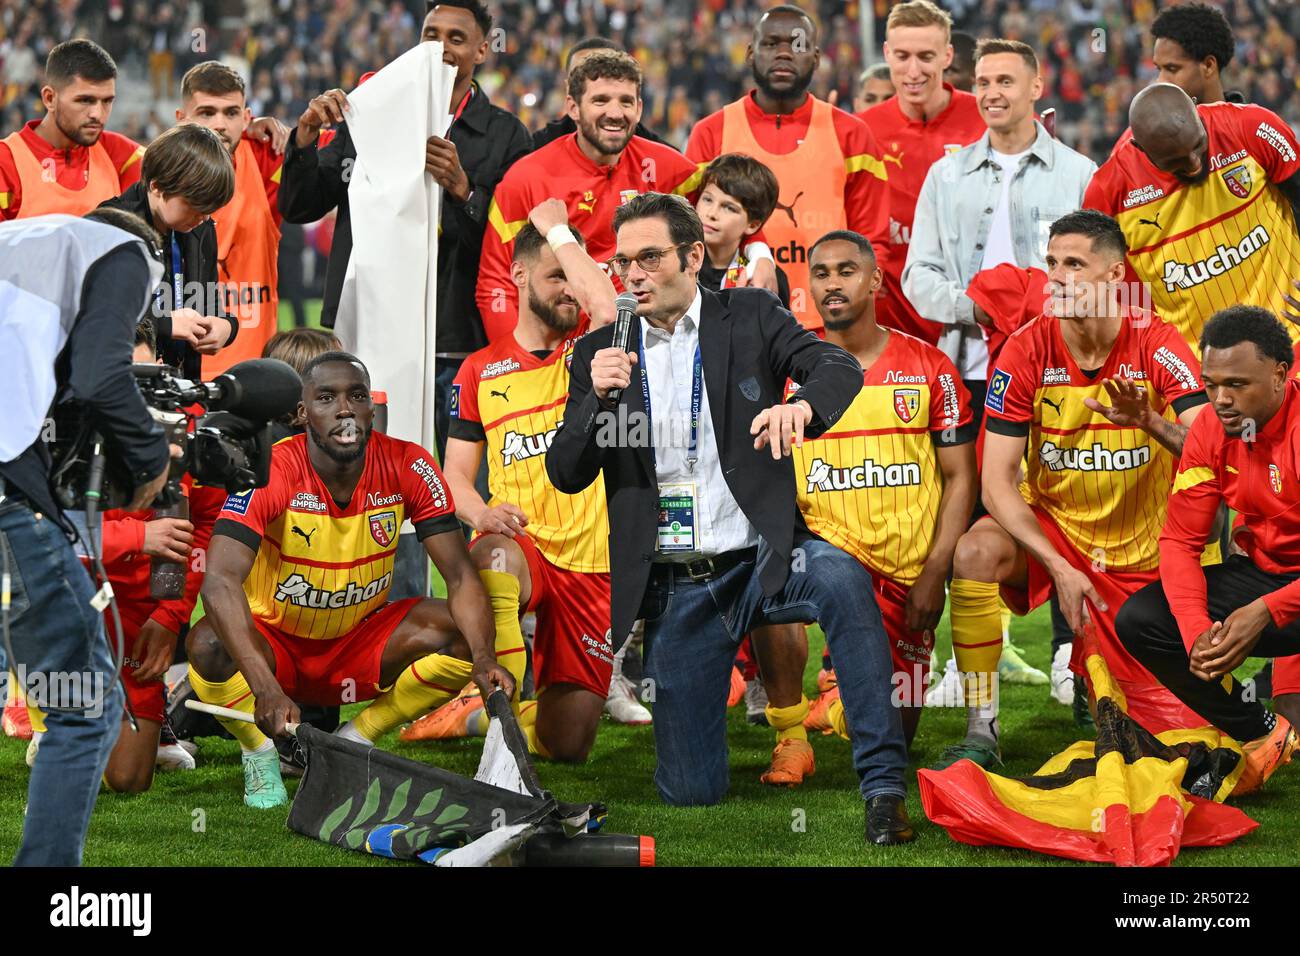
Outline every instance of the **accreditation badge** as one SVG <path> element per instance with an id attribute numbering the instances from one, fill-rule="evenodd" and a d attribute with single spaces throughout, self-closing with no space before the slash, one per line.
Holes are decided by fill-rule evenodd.
<path id="1" fill-rule="evenodd" d="M 696 550 L 695 520 L 696 508 L 695 484 L 691 482 L 659 485 L 659 513 L 657 543 L 657 550 L 662 553 L 689 552 Z"/>

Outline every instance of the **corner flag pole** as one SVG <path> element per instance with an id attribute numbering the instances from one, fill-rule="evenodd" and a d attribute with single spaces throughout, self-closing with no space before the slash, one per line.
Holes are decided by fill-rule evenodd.
<path id="1" fill-rule="evenodd" d="M 188 699 L 184 702 L 187 709 L 207 713 L 217 717 L 242 721 L 249 723 L 255 723 L 254 716 L 245 712 L 222 706 L 207 703 L 192 699 Z M 291 734 L 296 735 L 299 723 L 285 723 L 286 730 Z"/>

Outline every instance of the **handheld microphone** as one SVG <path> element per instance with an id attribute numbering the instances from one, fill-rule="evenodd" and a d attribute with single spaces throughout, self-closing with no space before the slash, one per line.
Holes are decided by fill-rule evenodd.
<path id="1" fill-rule="evenodd" d="M 632 324 L 636 316 L 637 299 L 633 293 L 625 292 L 617 296 L 615 303 L 617 310 L 611 346 L 625 352 L 629 351 Z M 616 404 L 621 398 L 622 388 L 611 388 L 608 393 L 608 397 L 611 402 Z"/>

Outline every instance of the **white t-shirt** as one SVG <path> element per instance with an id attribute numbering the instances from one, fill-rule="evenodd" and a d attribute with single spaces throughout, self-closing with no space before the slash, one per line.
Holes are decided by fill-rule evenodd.
<path id="1" fill-rule="evenodd" d="M 990 157 L 1002 170 L 1000 198 L 994 211 L 989 233 L 985 245 L 982 269 L 986 270 L 1005 263 L 1017 264 L 1015 258 L 1010 217 L 1010 184 L 1028 150 L 1013 154 L 1004 154 L 990 149 Z"/>
<path id="2" fill-rule="evenodd" d="M 1029 153 L 1028 149 L 1015 154 L 1006 154 L 990 149 L 990 157 L 1002 170 L 1001 182 L 1002 188 L 991 222 L 989 233 L 985 241 L 984 255 L 981 268 L 986 270 L 1005 263 L 1016 264 L 1010 217 L 1010 184 L 1020 165 L 1022 159 Z M 960 372 L 964 380 L 987 380 L 988 351 L 985 337 L 964 337 Z"/>

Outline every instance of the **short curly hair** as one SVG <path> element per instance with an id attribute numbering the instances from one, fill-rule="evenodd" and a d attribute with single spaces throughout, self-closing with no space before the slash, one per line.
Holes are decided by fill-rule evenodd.
<path id="1" fill-rule="evenodd" d="M 1217 8 L 1203 3 L 1191 2 L 1168 8 L 1159 14 L 1151 24 L 1152 39 L 1167 39 L 1177 43 L 1193 60 L 1200 61 L 1213 56 L 1218 68 L 1221 72 L 1234 57 L 1235 43 L 1232 29 L 1224 14 Z"/>
<path id="2" fill-rule="evenodd" d="M 586 58 L 569 74 L 567 92 L 575 102 L 580 101 L 590 81 L 601 79 L 627 80 L 635 83 L 638 97 L 640 97 L 642 88 L 642 73 L 638 64 L 629 54 L 618 50 L 599 50 Z"/>
<path id="3" fill-rule="evenodd" d="M 1239 304 L 1217 311 L 1204 326 L 1200 342 L 1201 352 L 1211 348 L 1220 349 L 1231 348 L 1244 342 L 1252 342 L 1261 356 L 1289 367 L 1294 363 L 1294 354 L 1290 335 L 1280 320 L 1269 310 L 1258 306 Z"/>

